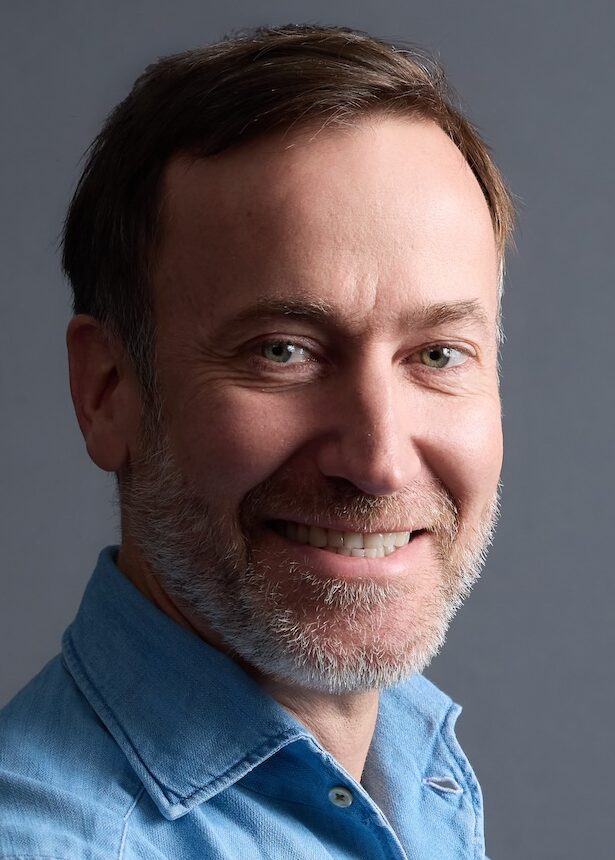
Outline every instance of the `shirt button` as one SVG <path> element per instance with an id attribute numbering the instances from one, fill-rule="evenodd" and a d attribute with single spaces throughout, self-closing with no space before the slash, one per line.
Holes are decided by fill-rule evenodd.
<path id="1" fill-rule="evenodd" d="M 343 786 L 334 786 L 328 793 L 328 798 L 333 805 L 344 808 L 349 807 L 353 801 L 353 796 L 351 791 L 347 788 Z"/>

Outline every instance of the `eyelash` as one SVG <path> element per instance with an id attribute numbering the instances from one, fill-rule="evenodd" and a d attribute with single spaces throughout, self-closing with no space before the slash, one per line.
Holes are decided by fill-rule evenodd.
<path id="1" fill-rule="evenodd" d="M 272 338 L 264 341 L 260 341 L 253 346 L 251 358 L 254 363 L 260 368 L 272 373 L 289 372 L 289 368 L 294 368 L 291 372 L 296 373 L 307 367 L 318 363 L 319 359 L 314 349 L 309 345 L 297 339 L 287 338 L 282 337 L 280 338 Z M 260 354 L 268 347 L 274 346 L 278 344 L 292 344 L 295 348 L 303 350 L 308 353 L 308 357 L 306 361 L 290 365 L 283 363 L 278 363 Z"/>
<path id="2" fill-rule="evenodd" d="M 436 371 L 440 373 L 450 373 L 462 371 L 468 359 L 472 358 L 472 354 L 468 349 L 461 346 L 448 343 L 444 343 L 436 342 L 437 343 L 428 344 L 420 348 L 412 354 L 415 356 L 419 356 L 424 352 L 449 349 L 464 356 L 464 360 L 458 364 L 453 365 L 450 367 L 446 366 L 442 368 L 432 367 L 420 362 L 415 363 L 424 371 Z"/>
<path id="3" fill-rule="evenodd" d="M 288 368 L 297 368 L 292 373 L 299 373 L 304 369 L 319 362 L 319 357 L 316 351 L 308 344 L 298 339 L 280 337 L 260 341 L 254 345 L 253 360 L 262 368 L 272 373 L 288 372 Z M 444 373 L 451 374 L 463 371 L 468 359 L 472 359 L 473 353 L 464 346 L 443 342 L 433 342 L 420 347 L 412 353 L 412 357 L 419 356 L 424 352 L 439 349 L 451 349 L 465 356 L 465 360 L 451 367 L 435 368 L 424 364 L 419 361 L 414 362 L 410 361 L 404 362 L 408 364 L 414 364 L 423 372 L 435 371 L 440 375 Z M 278 363 L 270 359 L 265 358 L 261 353 L 265 348 L 277 345 L 278 344 L 291 344 L 298 349 L 305 350 L 309 355 L 306 361 L 295 364 Z"/>

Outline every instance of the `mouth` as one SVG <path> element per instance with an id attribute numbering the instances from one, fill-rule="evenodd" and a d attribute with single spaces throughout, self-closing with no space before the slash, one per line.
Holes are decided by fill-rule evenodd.
<path id="1" fill-rule="evenodd" d="M 382 558 L 393 554 L 405 547 L 426 530 L 422 529 L 394 532 L 358 532 L 337 530 L 283 520 L 275 520 L 270 523 L 272 529 L 287 539 L 297 544 L 310 546 L 338 555 L 357 558 Z"/>

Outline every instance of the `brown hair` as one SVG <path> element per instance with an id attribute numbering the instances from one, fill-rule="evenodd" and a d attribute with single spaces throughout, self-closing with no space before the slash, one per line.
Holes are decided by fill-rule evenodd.
<path id="1" fill-rule="evenodd" d="M 147 68 L 126 99 L 115 108 L 89 150 L 87 162 L 68 211 L 63 236 L 63 267 L 73 287 L 75 313 L 90 313 L 120 339 L 130 355 L 147 393 L 154 386 L 153 355 L 154 334 L 149 283 L 155 260 L 160 224 L 160 180 L 171 155 L 184 150 L 206 158 L 262 134 L 317 120 L 325 125 L 345 125 L 369 113 L 412 116 L 435 121 L 459 148 L 477 178 L 491 212 L 497 246 L 501 259 L 512 230 L 513 210 L 504 182 L 478 133 L 456 107 L 441 69 L 420 51 L 390 45 L 368 35 L 343 28 L 300 25 L 250 31 L 217 44 L 166 57 Z"/>

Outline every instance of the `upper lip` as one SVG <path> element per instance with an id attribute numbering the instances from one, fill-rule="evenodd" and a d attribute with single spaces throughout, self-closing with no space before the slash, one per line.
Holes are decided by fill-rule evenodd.
<path id="1" fill-rule="evenodd" d="M 339 520 L 315 521 L 309 522 L 291 515 L 287 517 L 275 517 L 273 521 L 284 522 L 290 522 L 308 527 L 313 526 L 328 530 L 361 534 L 377 534 L 398 533 L 407 531 L 412 532 L 423 530 L 421 526 L 398 525 L 385 524 L 371 524 L 366 529 L 364 525 Z"/>

